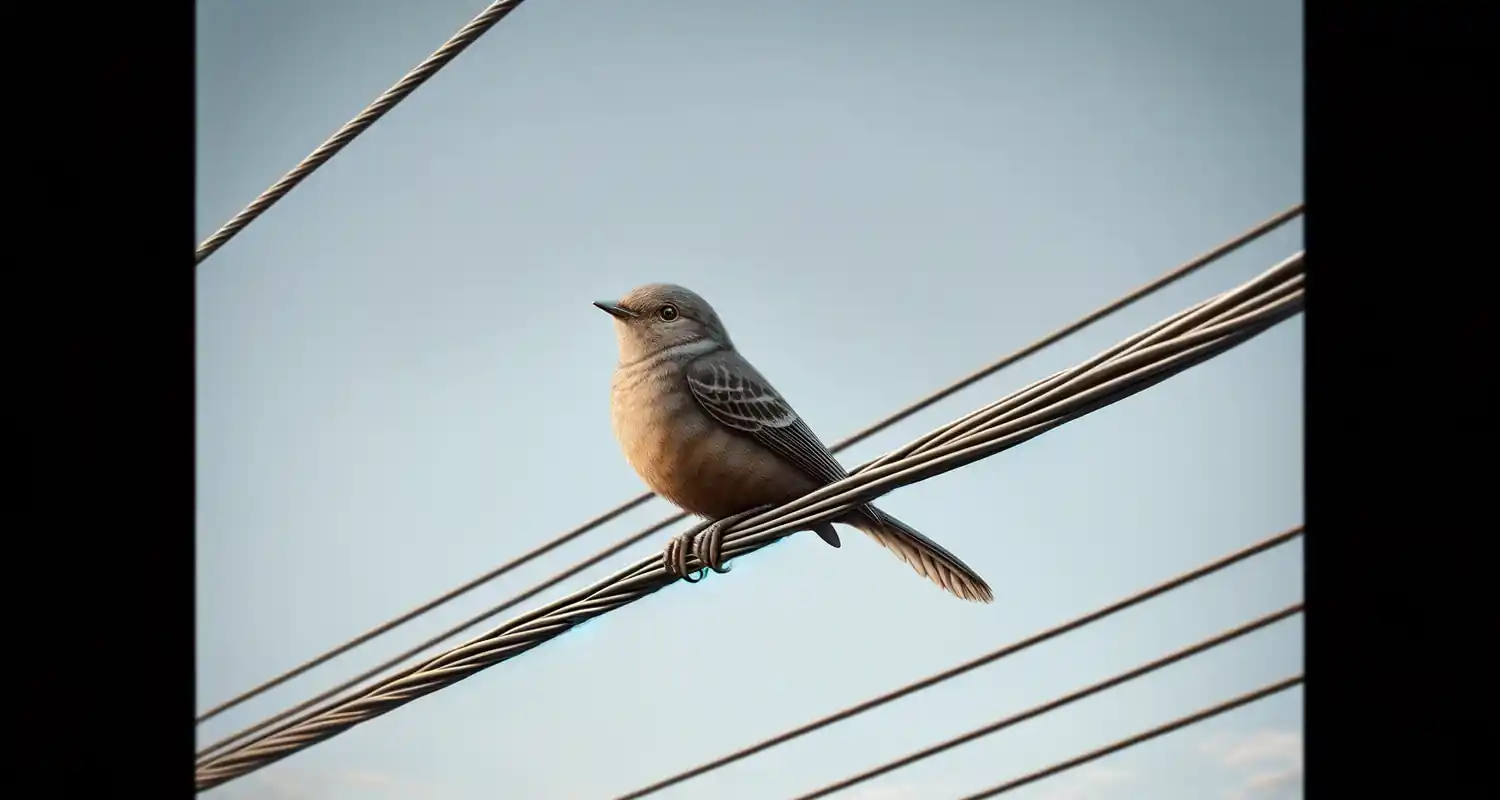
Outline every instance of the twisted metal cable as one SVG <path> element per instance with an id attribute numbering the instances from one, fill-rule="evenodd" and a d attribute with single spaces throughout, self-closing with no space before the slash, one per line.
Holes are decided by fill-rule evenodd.
<path id="1" fill-rule="evenodd" d="M 1157 671 L 1171 665 L 1231 642 L 1303 611 L 1304 604 L 1299 602 L 1106 679 L 990 723 L 981 727 L 795 798 L 794 800 L 812 800 L 830 795 L 967 743 L 992 734 Z"/>
<path id="2" fill-rule="evenodd" d="M 1092 388 L 1065 372 L 1032 388 L 1047 389 L 1059 379 L 1071 380 L 1073 390 L 1087 390 L 1053 409 L 1053 419 L 1036 419 L 1038 415 L 1011 414 L 1011 425 L 995 430 L 998 420 L 987 421 L 985 428 L 931 452 L 944 462 L 893 474 L 889 468 L 861 473 L 882 479 L 853 498 L 840 498 L 790 515 L 780 530 L 789 530 L 840 514 L 853 502 L 863 502 L 891 489 L 893 481 L 909 482 L 921 472 L 946 471 L 1034 436 L 1061 423 L 1141 389 L 1233 345 L 1300 308 L 1300 288 L 1284 298 L 1286 286 L 1259 286 L 1278 274 L 1294 287 L 1299 281 L 1299 255 L 1248 286 L 1170 320 L 1104 354 L 1112 357 L 1095 370 Z M 660 588 L 668 581 L 653 558 L 600 584 L 538 610 L 421 667 L 405 671 L 358 699 L 338 703 L 333 707 L 357 706 L 355 717 L 369 718 L 438 686 L 411 676 L 444 682 L 444 675 L 463 675 L 526 650 L 567 627 Z M 754 519 L 729 536 L 731 555 L 738 555 L 783 535 Z M 1154 343 L 1152 333 L 1199 322 L 1198 336 L 1179 337 L 1178 353 Z M 1135 347 L 1160 362 L 1102 382 L 1130 364 L 1130 355 L 1116 353 Z M 315 733 L 304 718 L 272 734 L 284 746 L 293 742 L 283 732 L 289 727 Z M 260 742 L 211 761 L 204 767 L 242 758 L 246 751 L 264 749 Z M 1224 309 L 1225 303 L 1247 296 L 1246 289 L 1265 288 L 1264 296 Z M 822 491 L 773 513 L 783 513 L 827 493 Z M 1226 318 L 1236 316 L 1241 330 L 1227 330 Z M 1037 392 L 1029 389 L 1015 396 L 1014 400 L 1047 399 L 1025 397 Z M 311 715 L 330 723 L 329 708 Z M 966 447 L 969 439 L 987 437 L 991 440 Z M 1010 410 L 1024 412 L 1030 409 L 1024 402 Z M 1218 341 L 1197 341 L 1217 335 Z M 1005 412 L 1004 403 L 992 409 Z M 973 421 L 973 414 L 958 424 Z"/>
<path id="3" fill-rule="evenodd" d="M 1299 524 L 1285 531 L 1105 606 L 945 670 L 787 731 L 619 797 L 614 800 L 634 800 L 704 774 L 910 695 L 1097 622 L 1210 575 L 1300 537 L 1306 526 Z"/>
<path id="4" fill-rule="evenodd" d="M 834 444 L 830 449 L 834 455 L 1027 357 L 1152 294 L 1240 248 L 1301 215 L 1305 204 L 1299 203 L 1105 305 L 978 370 L 922 398 Z M 426 602 L 201 713 L 195 721 L 199 724 L 255 697 L 523 565 L 644 504 L 656 495 L 647 492 L 433 599 Z M 605 549 L 548 580 L 470 618 L 285 711 L 200 750 L 199 757 L 220 750 L 287 717 L 341 693 L 526 600 L 688 517 L 685 513 L 675 513 Z"/>
<path id="5" fill-rule="evenodd" d="M 1303 253 L 1298 253 L 1247 284 L 1206 301 L 1116 345 L 1083 365 L 1057 373 L 907 445 L 898 459 L 885 457 L 858 468 L 850 477 L 734 526 L 724 537 L 726 560 L 743 555 L 795 532 L 837 517 L 900 486 L 940 474 L 1008 449 L 1073 419 L 1128 397 L 1246 341 L 1302 309 Z M 240 776 L 539 645 L 578 624 L 646 596 L 675 581 L 664 571 L 660 557 L 653 555 L 579 591 L 521 615 L 483 635 L 422 664 L 400 671 L 359 695 L 303 715 L 228 752 L 199 760 L 196 781 L 199 791 Z M 690 557 L 689 567 L 702 567 Z"/>
<path id="6" fill-rule="evenodd" d="M 427 58 L 336 132 L 295 167 L 198 246 L 195 253 L 195 262 L 199 264 L 283 197 L 310 174 L 329 160 L 481 36 L 521 4 L 525 0 L 495 0 Z"/>
<path id="7" fill-rule="evenodd" d="M 1074 768 L 1144 742 L 1285 691 L 1303 683 L 1306 678 L 1300 673 L 1216 705 L 1176 719 L 1170 722 L 1084 754 L 965 797 L 960 800 L 983 800 Z"/>
<path id="8" fill-rule="evenodd" d="M 603 514 L 455 588 L 369 630 L 293 668 L 201 713 L 195 721 L 199 724 L 249 700 L 310 670 L 529 562 L 641 505 L 654 497 L 654 493 L 646 493 Z M 312 699 L 309 703 L 318 702 L 412 657 L 491 616 L 529 598 L 548 587 L 541 586 L 515 597 L 477 617 L 472 618 L 380 664 L 368 671 Z M 576 568 L 577 572 L 618 551 L 621 547 L 608 550 Z M 678 520 L 680 516 L 642 532 L 641 539 Z M 208 749 L 215 749 L 254 730 L 239 734 Z M 569 573 L 557 579 L 562 580 L 574 573 Z"/>

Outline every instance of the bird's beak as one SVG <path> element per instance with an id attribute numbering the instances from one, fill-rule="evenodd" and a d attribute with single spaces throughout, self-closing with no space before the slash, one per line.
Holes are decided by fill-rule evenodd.
<path id="1" fill-rule="evenodd" d="M 597 301 L 592 304 L 619 319 L 633 319 L 638 315 L 616 303 L 604 301 Z"/>

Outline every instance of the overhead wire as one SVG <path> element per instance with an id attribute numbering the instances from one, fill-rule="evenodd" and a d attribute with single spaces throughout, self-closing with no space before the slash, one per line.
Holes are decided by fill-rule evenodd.
<path id="1" fill-rule="evenodd" d="M 871 424 L 834 444 L 829 450 L 836 454 L 1025 358 L 1174 283 L 1302 215 L 1305 205 L 1299 202 L 1225 242 L 1083 316 Z M 656 495 L 646 492 L 461 585 L 200 713 L 195 721 L 199 724 L 278 686 L 523 565 L 562 546 L 646 503 Z M 623 539 L 551 579 L 451 627 L 284 712 L 287 716 L 335 695 L 413 657 L 688 517 L 687 513 L 675 513 Z M 285 717 L 276 717 L 215 743 L 203 752 L 214 751 Z"/>
<path id="2" fill-rule="evenodd" d="M 1293 688 L 1303 683 L 1306 677 L 1300 673 L 1231 699 L 1097 749 L 962 798 L 959 800 L 984 800 L 1074 768 L 1180 729 L 1203 721 Z"/>
<path id="3" fill-rule="evenodd" d="M 250 204 L 197 247 L 195 261 L 203 261 L 347 145 L 525 0 L 496 0 L 445 43 Z M 198 715 L 198 723 L 207 720 L 510 571 L 643 504 L 655 495 L 645 493 L 485 574 L 364 633 L 335 648 Z M 849 446 L 1032 353 L 1170 283 L 1302 213 L 1301 203 L 1214 253 L 1186 265 L 1013 354 L 925 398 L 832 447 L 835 452 Z M 687 517 L 678 513 L 599 553 L 555 578 L 421 645 L 310 702 L 328 697 L 544 590 L 562 580 Z"/>
<path id="4" fill-rule="evenodd" d="M 329 138 L 274 184 L 196 247 L 194 264 L 199 264 L 281 199 L 314 171 L 329 160 L 502 19 L 525 0 L 495 0 L 435 51 Z"/>
<path id="5" fill-rule="evenodd" d="M 519 604 L 605 560 L 680 520 L 680 516 L 653 525 L 603 550 L 488 609 L 463 621 L 332 687 L 222 739 L 216 741 L 198 752 L 197 757 L 201 759 L 343 692 L 419 654 L 469 628 Z"/>
<path id="6" fill-rule="evenodd" d="M 1082 367 L 1064 371 L 994 405 L 980 428 L 952 441 L 941 439 L 921 445 L 922 456 L 868 470 L 862 466 L 851 481 L 842 481 L 738 526 L 727 537 L 730 558 L 765 545 L 790 530 L 840 515 L 855 502 L 864 502 L 902 484 L 954 468 L 1024 441 L 1073 418 L 1123 398 L 1241 342 L 1300 309 L 1300 254 L 1245 286 L 1177 316 L 1117 346 Z M 478 669 L 510 657 L 585 619 L 650 593 L 671 582 L 654 559 L 646 562 L 605 582 L 621 584 L 595 597 L 586 597 L 603 589 L 600 584 L 526 615 L 421 667 L 405 670 L 365 694 L 396 683 L 407 691 L 417 688 L 403 678 L 449 663 L 456 653 L 486 642 Z M 1039 413 L 1031 413 L 1038 402 L 1058 393 L 1058 388 L 1070 395 Z M 562 609 L 578 617 L 568 621 L 556 618 L 564 605 L 582 601 L 589 609 Z M 1177 327 L 1175 343 L 1158 341 L 1160 332 L 1171 332 Z M 974 414 L 947 428 L 971 425 Z M 261 740 L 306 722 L 307 716 Z M 360 702 L 356 698 L 335 702 L 335 707 Z M 519 646 L 496 648 L 502 639 Z M 215 764 L 236 754 L 206 759 Z M 520 627 L 525 634 L 500 635 Z M 1267 280 L 1280 276 L 1280 284 L 1267 284 Z M 847 484 L 871 483 L 853 489 Z M 842 492 L 829 502 L 827 494 Z M 327 708 L 311 716 L 326 715 Z"/>
<path id="7" fill-rule="evenodd" d="M 898 487 L 955 469 L 1017 445 L 1069 421 L 1128 397 L 1248 340 L 1301 310 L 1303 301 L 1302 276 L 1304 254 L 1299 252 L 1251 281 L 1175 315 L 1080 365 L 1054 374 L 930 434 L 885 457 L 855 470 L 850 477 L 732 526 L 724 538 L 726 559 L 736 558 L 811 525 L 834 518 Z M 648 595 L 676 581 L 664 570 L 660 557 L 649 557 L 593 585 L 527 613 L 416 667 L 405 669 L 354 696 L 306 714 L 227 752 L 200 759 L 196 781 L 200 790 L 242 775 L 539 645 L 583 622 Z"/>
<path id="8" fill-rule="evenodd" d="M 799 795 L 793 800 L 812 800 L 825 797 L 962 745 L 1056 710 L 1078 701 L 1124 684 L 1238 639 L 1302 612 L 1305 604 L 1298 602 L 1266 615 L 1111 677 L 987 724 L 983 726 L 805 794 Z"/>
<path id="9" fill-rule="evenodd" d="M 653 493 L 646 493 L 594 518 L 583 524 L 459 586 L 369 630 L 271 679 L 265 681 L 199 714 L 195 721 L 199 724 L 251 699 L 438 607 L 543 555 L 601 525 L 605 524 L 655 497 Z M 512 598 L 506 605 L 492 609 L 484 615 L 472 619 L 377 666 L 370 672 L 352 680 L 350 685 L 411 657 L 496 613 L 528 598 L 530 593 Z M 334 688 L 334 693 L 348 686 Z M 618 551 L 607 551 L 605 557 Z M 654 533 L 659 527 L 648 531 Z"/>
<path id="10" fill-rule="evenodd" d="M 708 773 L 949 680 L 1105 619 L 1128 609 L 1209 576 L 1296 539 L 1304 533 L 1305 525 L 1299 525 L 1102 607 L 924 678 L 765 739 L 618 797 L 613 800 L 635 800 Z"/>

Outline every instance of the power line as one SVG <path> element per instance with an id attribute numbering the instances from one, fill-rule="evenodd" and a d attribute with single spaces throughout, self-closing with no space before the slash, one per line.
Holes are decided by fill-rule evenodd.
<path id="1" fill-rule="evenodd" d="M 1112 677 L 1009 716 L 963 734 L 806 794 L 798 796 L 795 800 L 815 800 L 856 785 L 1020 723 L 1123 684 L 1245 636 L 1303 611 L 1303 603 L 1299 602 Z"/>
<path id="2" fill-rule="evenodd" d="M 301 162 L 198 246 L 195 255 L 195 263 L 200 263 L 282 198 L 310 174 L 324 164 L 487 31 L 521 4 L 525 0 L 495 0 L 432 54 L 336 132 Z"/>
<path id="3" fill-rule="evenodd" d="M 1300 216 L 1305 204 L 1299 203 L 1248 230 L 1105 305 L 986 366 L 910 404 L 838 442 L 829 449 L 836 454 L 1027 357 L 1160 290 Z M 195 722 L 201 723 L 245 702 L 525 564 L 642 505 L 655 496 L 648 491 L 498 567 L 412 609 L 201 713 Z M 678 512 L 612 545 L 550 580 L 464 621 L 284 712 L 287 716 L 333 696 L 452 637 L 688 517 Z M 257 726 L 216 743 L 207 750 L 215 750 L 262 728 Z M 284 717 L 275 717 L 261 723 L 265 727 Z"/>
<path id="4" fill-rule="evenodd" d="M 1303 254 L 1299 252 L 1248 283 L 1175 315 L 1080 365 L 1057 373 L 902 448 L 900 457 L 888 456 L 857 469 L 849 477 L 731 527 L 724 539 L 726 560 L 744 555 L 794 532 L 841 515 L 896 488 L 946 472 L 1006 450 L 1069 421 L 1128 397 L 1256 336 L 1302 309 Z M 659 556 L 652 556 L 580 591 L 520 616 L 424 664 L 398 672 L 362 693 L 311 712 L 227 753 L 200 760 L 197 781 L 200 790 L 242 775 L 539 645 L 585 621 L 646 596 L 676 581 L 665 572 Z"/>
<path id="5" fill-rule="evenodd" d="M 787 534 L 845 512 L 853 503 L 866 502 L 897 487 L 991 455 L 1145 388 L 1244 341 L 1301 309 L 1301 257 L 1300 253 L 1248 284 L 1171 318 L 1105 352 L 1081 367 L 1065 370 L 937 432 L 900 463 L 861 467 L 853 476 L 737 526 L 726 538 L 730 558 L 749 552 Z M 207 773 L 218 773 L 226 761 L 241 762 L 247 751 L 261 751 L 266 738 L 278 740 L 283 756 L 298 737 L 283 734 L 346 705 L 362 709 L 348 724 L 371 718 L 427 692 L 524 651 L 587 619 L 649 594 L 672 582 L 656 558 L 649 558 L 603 582 L 524 615 L 424 665 L 405 670 L 354 698 L 348 698 L 304 717 L 230 753 L 205 760 Z M 348 725 L 323 726 L 328 736 Z M 945 434 L 971 428 L 956 438 Z"/>
<path id="6" fill-rule="evenodd" d="M 287 681 L 450 601 L 606 523 L 652 499 L 656 495 L 647 493 L 594 518 L 566 533 L 480 576 L 371 629 L 334 648 L 201 713 L 195 721 L 200 724 Z M 472 620 L 396 657 L 395 664 L 498 612 L 501 608 Z M 388 662 L 376 667 L 377 672 L 392 665 Z M 512 598 L 512 604 L 527 597 Z M 369 674 L 353 680 L 362 680 Z"/>
<path id="7" fill-rule="evenodd" d="M 1286 543 L 1302 535 L 1306 527 L 1300 525 L 1103 607 L 935 674 L 738 750 L 619 797 L 614 800 L 635 800 L 707 773 L 831 725 L 854 717 L 906 696 L 946 681 L 1104 619 L 1151 599 L 1223 570 L 1242 561 Z"/>
<path id="8" fill-rule="evenodd" d="M 1082 755 L 1037 771 L 961 799 L 966 800 L 983 800 L 1068 770 L 1166 734 L 1271 696 L 1299 685 L 1305 681 L 1304 675 L 1298 674 L 1216 705 L 1177 719 L 1165 724 Z"/>
<path id="9" fill-rule="evenodd" d="M 198 760 L 220 750 L 349 689 L 413 657 L 475 625 L 523 602 L 643 540 L 683 518 L 679 515 L 653 525 L 611 546 L 522 592 L 425 640 L 418 644 L 312 697 L 218 741 L 198 752 Z"/>

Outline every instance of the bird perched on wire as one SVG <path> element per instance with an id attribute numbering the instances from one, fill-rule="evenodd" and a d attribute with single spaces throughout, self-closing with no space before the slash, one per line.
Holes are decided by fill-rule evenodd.
<path id="1" fill-rule="evenodd" d="M 618 301 L 594 304 L 614 317 L 620 356 L 611 387 L 613 428 L 629 463 L 655 493 L 709 523 L 672 539 L 663 556 L 668 573 L 687 579 L 685 553 L 689 550 L 708 568 L 725 573 L 720 556 L 723 533 L 730 525 L 846 477 L 848 473 L 773 386 L 736 350 L 722 321 L 702 296 L 673 284 L 649 284 L 634 289 Z M 835 521 L 865 532 L 921 574 L 959 598 L 991 603 L 993 591 L 975 571 L 930 539 L 871 504 L 863 504 Z M 839 547 L 839 537 L 829 521 L 811 527 L 828 545 Z"/>

